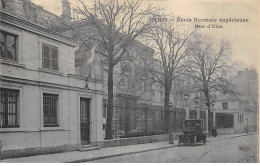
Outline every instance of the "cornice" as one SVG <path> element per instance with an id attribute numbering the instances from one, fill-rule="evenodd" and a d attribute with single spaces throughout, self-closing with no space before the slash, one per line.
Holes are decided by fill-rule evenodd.
<path id="1" fill-rule="evenodd" d="M 87 78 L 88 77 L 84 77 L 72 74 L 68 74 L 68 78 L 69 77 L 77 79 L 84 80 L 84 82 Z M 105 82 L 103 80 L 99 80 L 90 78 L 88 78 L 88 81 L 92 82 L 99 83 L 103 84 Z"/>
<path id="2" fill-rule="evenodd" d="M 40 25 L 26 19 L 14 13 L 11 13 L 7 11 L 0 9 L 0 21 L 1 25 L 3 23 L 17 27 L 27 31 L 32 32 L 45 37 L 50 38 L 57 41 L 76 47 L 77 46 L 77 42 L 72 39 L 61 34 L 46 28 Z"/>
<path id="3" fill-rule="evenodd" d="M 71 90 L 81 92 L 89 93 L 100 94 L 104 94 L 104 90 L 86 89 L 78 87 L 71 86 L 65 85 L 56 84 L 47 82 L 40 81 L 36 81 L 24 79 L 18 78 L 13 77 L 3 76 L 0 75 L 0 79 L 2 82 L 3 85 L 6 82 L 12 82 L 18 84 L 25 84 L 34 86 L 38 86 L 54 88 L 59 89 L 67 90 Z"/>

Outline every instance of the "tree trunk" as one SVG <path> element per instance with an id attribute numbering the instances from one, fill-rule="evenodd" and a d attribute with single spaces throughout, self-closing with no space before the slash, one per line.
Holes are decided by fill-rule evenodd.
<path id="1" fill-rule="evenodd" d="M 5 3 L 4 0 L 1 0 L 3 10 L 4 9 L 6 8 L 5 5 L 6 1 Z"/>
<path id="2" fill-rule="evenodd" d="M 169 132 L 169 115 L 170 115 L 169 113 L 170 109 L 169 111 L 170 99 L 170 95 L 171 85 L 171 81 L 168 81 L 171 79 L 166 78 L 165 81 L 165 88 L 164 86 L 165 90 L 164 105 L 164 132 L 167 133 Z"/>
<path id="3" fill-rule="evenodd" d="M 210 102 L 209 95 L 208 91 L 203 92 L 205 93 L 206 101 L 207 99 L 207 104 L 206 104 L 208 108 L 208 135 L 211 136 L 212 135 L 213 121 L 212 117 L 213 119 L 210 107 Z"/>
<path id="4" fill-rule="evenodd" d="M 165 88 L 165 92 L 164 103 L 164 132 L 167 133 L 169 132 L 169 115 L 170 115 L 169 113 L 170 109 L 169 111 L 170 97 L 170 93 L 168 88 Z"/>
<path id="5" fill-rule="evenodd" d="M 208 107 L 208 132 L 209 134 L 207 135 L 211 136 L 212 134 L 213 123 L 213 119 L 212 114 L 210 110 L 210 107 Z"/>
<path id="6" fill-rule="evenodd" d="M 108 88 L 108 102 L 107 113 L 106 124 L 105 137 L 106 141 L 108 139 L 113 139 L 112 134 L 112 125 L 113 109 L 113 66 L 114 68 L 113 61 L 111 60 L 109 60 L 108 78 L 108 84 L 107 82 Z"/>

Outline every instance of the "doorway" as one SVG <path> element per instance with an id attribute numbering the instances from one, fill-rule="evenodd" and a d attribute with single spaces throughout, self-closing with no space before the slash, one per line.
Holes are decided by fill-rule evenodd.
<path id="1" fill-rule="evenodd" d="M 81 144 L 90 144 L 90 99 L 88 98 L 80 98 L 80 134 Z"/>

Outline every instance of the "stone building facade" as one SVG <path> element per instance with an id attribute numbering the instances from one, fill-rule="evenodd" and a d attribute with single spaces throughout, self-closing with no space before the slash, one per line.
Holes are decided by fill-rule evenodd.
<path id="1" fill-rule="evenodd" d="M 223 97 L 216 100 L 213 111 L 213 126 L 216 127 L 218 135 L 219 134 L 230 134 L 239 133 L 254 132 L 258 130 L 258 112 L 256 108 L 257 108 L 253 100 L 254 99 L 246 98 Z"/>
<path id="2" fill-rule="evenodd" d="M 23 154 L 36 154 L 75 149 L 85 144 L 90 144 L 94 146 L 102 146 L 103 136 L 102 123 L 102 111 L 103 82 L 91 78 L 88 82 L 89 89 L 85 89 L 86 81 L 84 77 L 77 76 L 75 72 L 75 50 L 77 43 L 73 40 L 33 22 L 29 21 L 24 17 L 19 14 L 0 9 L 0 14 L 0 40 L 0 61 L 0 128 L 0 139 L 3 146 L 4 157 L 18 156 L 23 152 Z"/>

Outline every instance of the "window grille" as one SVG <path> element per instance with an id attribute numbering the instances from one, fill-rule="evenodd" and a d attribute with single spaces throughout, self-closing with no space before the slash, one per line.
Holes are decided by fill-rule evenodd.
<path id="1" fill-rule="evenodd" d="M 17 61 L 15 60 L 17 60 L 17 52 L 16 48 L 17 42 L 16 44 L 17 40 L 17 35 L 12 34 L 7 32 L 1 31 L 0 32 L 0 58 L 11 60 Z"/>
<path id="2" fill-rule="evenodd" d="M 50 94 L 44 93 L 43 96 L 43 105 L 44 123 L 44 127 L 58 127 L 58 115 L 57 117 L 58 109 L 58 95 L 54 94 Z"/>
<path id="3" fill-rule="evenodd" d="M 16 90 L 4 89 L 1 88 L 0 91 L 0 128 L 6 128 L 19 127 L 18 122 L 17 103 L 17 102 L 19 91 Z"/>
<path id="4" fill-rule="evenodd" d="M 57 70 L 57 71 L 59 70 L 58 63 L 58 48 L 44 44 L 43 44 L 42 48 L 43 60 L 43 68 L 49 69 L 52 70 Z"/>

